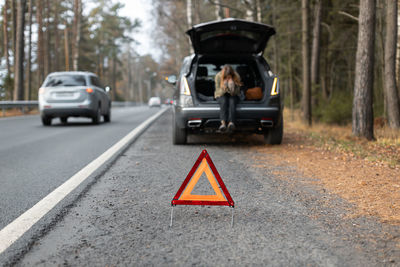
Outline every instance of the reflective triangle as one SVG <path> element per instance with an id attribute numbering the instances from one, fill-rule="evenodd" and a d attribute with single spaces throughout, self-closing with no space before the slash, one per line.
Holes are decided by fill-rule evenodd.
<path id="1" fill-rule="evenodd" d="M 171 202 L 172 205 L 214 205 L 229 206 L 234 207 L 234 203 L 227 189 L 209 155 L 206 150 L 203 150 L 199 157 L 179 189 L 175 196 Z M 195 195 L 191 193 L 198 182 L 203 173 L 205 174 L 210 184 L 213 189 L 215 194 L 205 195 Z"/>
<path id="2" fill-rule="evenodd" d="M 183 200 L 198 200 L 219 201 L 226 201 L 226 200 L 223 195 L 211 170 L 207 163 L 206 159 L 203 159 L 199 167 L 198 168 L 190 181 L 187 185 L 180 198 L 178 199 Z M 205 173 L 207 178 L 211 185 L 215 193 L 216 194 L 210 195 L 192 195 L 191 193 L 199 180 L 199 179 L 203 173 Z"/>

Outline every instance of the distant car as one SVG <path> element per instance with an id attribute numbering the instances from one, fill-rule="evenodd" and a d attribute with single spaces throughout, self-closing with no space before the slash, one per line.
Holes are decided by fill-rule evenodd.
<path id="1" fill-rule="evenodd" d="M 193 48 L 194 54 L 184 58 L 179 76 L 170 75 L 166 81 L 176 85 L 173 113 L 173 144 L 185 144 L 187 140 L 187 135 L 200 133 L 217 132 L 220 125 L 220 108 L 217 100 L 214 96 L 215 88 L 215 76 L 225 64 L 231 65 L 241 77 L 242 86 L 240 98 L 236 107 L 236 132 L 256 133 L 264 135 L 265 142 L 269 144 L 278 144 L 282 143 L 283 127 L 283 105 L 280 95 L 278 77 L 271 70 L 263 55 L 264 50 L 270 37 L 275 34 L 274 28 L 268 25 L 237 19 L 230 18 L 196 25 L 186 32 L 190 37 Z M 249 94 L 254 91 L 258 93 L 256 97 Z"/>
<path id="2" fill-rule="evenodd" d="M 161 107 L 161 101 L 160 97 L 151 97 L 148 102 L 149 107 Z"/>
<path id="3" fill-rule="evenodd" d="M 104 122 L 110 122 L 111 116 L 111 100 L 109 94 L 110 88 L 102 85 L 97 75 L 93 73 L 76 71 L 78 72 L 58 72 L 50 73 L 46 78 L 43 84 L 39 90 L 39 107 L 42 123 L 46 126 L 51 125 L 52 119 L 59 117 L 62 123 L 66 123 L 69 117 L 87 117 L 92 119 L 93 124 L 98 124 L 101 120 L 102 115 L 104 118 Z"/>
<path id="4" fill-rule="evenodd" d="M 164 103 L 167 105 L 172 105 L 173 104 L 173 100 L 169 98 L 167 98 Z"/>

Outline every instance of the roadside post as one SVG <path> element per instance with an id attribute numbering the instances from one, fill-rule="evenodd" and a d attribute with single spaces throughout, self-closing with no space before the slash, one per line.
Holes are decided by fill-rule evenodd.
<path id="1" fill-rule="evenodd" d="M 234 202 L 230 194 L 209 155 L 207 151 L 203 150 L 177 192 L 171 202 L 171 214 L 170 227 L 172 227 L 173 219 L 173 208 L 177 205 L 189 205 L 212 206 L 228 206 L 232 208 L 232 213 L 231 226 L 233 228 Z M 198 195 L 192 194 L 193 189 L 204 172 L 215 194 L 209 195 Z"/>

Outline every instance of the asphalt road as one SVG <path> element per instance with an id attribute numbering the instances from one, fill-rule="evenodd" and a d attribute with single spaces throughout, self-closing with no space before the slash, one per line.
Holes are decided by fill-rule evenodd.
<path id="1" fill-rule="evenodd" d="M 399 234 L 399 228 L 382 224 L 372 218 L 356 217 L 347 217 L 350 204 L 311 185 L 299 182 L 304 178 L 291 165 L 284 171 L 291 174 L 287 177 L 279 177 L 280 168 L 271 166 L 266 172 L 264 168 L 258 168 L 254 157 L 259 146 L 263 146 L 262 139 L 255 136 L 227 138 L 221 137 L 190 137 L 191 144 L 183 146 L 173 146 L 171 140 L 171 112 L 167 112 L 135 142 L 121 156 L 57 222 L 50 231 L 37 240 L 27 251 L 10 262 L 22 266 L 51 266 L 55 265 L 76 266 L 181 266 L 197 265 L 204 266 L 235 266 L 239 265 L 276 266 L 397 266 L 400 262 L 400 251 L 392 237 Z M 205 147 L 208 151 L 235 202 L 235 225 L 231 228 L 231 207 L 198 207 L 179 206 L 174 208 L 174 224 L 169 228 L 171 206 L 170 202 L 200 153 Z M 195 187 L 196 192 L 204 192 L 207 183 Z M 274 160 L 273 156 L 265 154 L 265 165 Z"/>
<path id="2" fill-rule="evenodd" d="M 158 111 L 160 109 L 150 109 L 146 107 L 114 108 L 112 113 L 111 123 L 102 123 L 98 125 L 92 125 L 90 119 L 80 118 L 70 118 L 68 124 L 64 125 L 57 119 L 53 119 L 53 125 L 49 127 L 42 126 L 39 116 L 25 116 L 0 119 L 0 229 L 4 227 L 85 166 L 105 151 L 139 124 Z"/>

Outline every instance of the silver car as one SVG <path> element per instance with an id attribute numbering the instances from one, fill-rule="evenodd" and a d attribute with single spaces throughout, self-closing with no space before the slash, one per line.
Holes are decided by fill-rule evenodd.
<path id="1" fill-rule="evenodd" d="M 97 75 L 89 72 L 55 72 L 49 74 L 46 78 L 43 84 L 39 90 L 39 107 L 42 123 L 46 126 L 51 125 L 52 119 L 59 117 L 62 123 L 66 123 L 69 117 L 87 117 L 92 119 L 93 124 L 98 124 L 103 116 L 105 122 L 109 122 L 111 118 L 111 100 L 109 94 L 110 88 L 102 85 Z"/>

